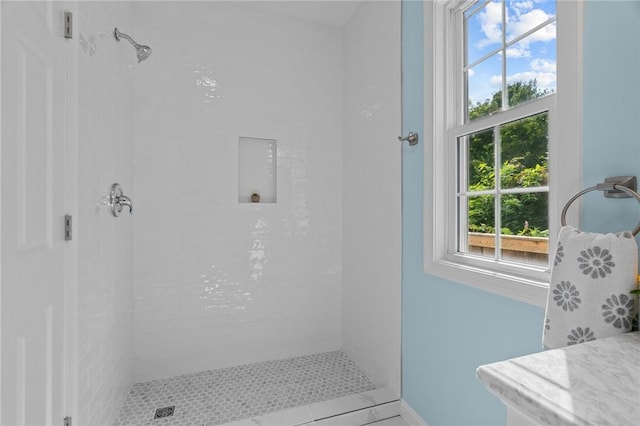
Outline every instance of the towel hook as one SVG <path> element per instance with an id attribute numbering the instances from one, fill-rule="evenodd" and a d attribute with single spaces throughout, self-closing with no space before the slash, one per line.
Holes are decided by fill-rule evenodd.
<path id="1" fill-rule="evenodd" d="M 570 205 L 578 198 L 585 194 L 595 190 L 604 191 L 604 196 L 608 198 L 635 198 L 640 204 L 640 194 L 636 193 L 637 181 L 635 176 L 622 176 L 618 177 L 614 177 L 606 178 L 604 182 L 581 191 L 575 195 L 567 202 L 562 211 L 561 216 L 561 222 L 562 226 L 566 226 L 566 214 Z M 632 232 L 635 237 L 640 232 L 640 222 Z"/>
<path id="2" fill-rule="evenodd" d="M 417 144 L 419 140 L 419 136 L 418 133 L 413 132 L 409 132 L 407 136 L 401 137 L 403 136 L 398 136 L 398 139 L 400 142 L 404 141 L 408 141 L 410 146 L 413 146 Z"/>

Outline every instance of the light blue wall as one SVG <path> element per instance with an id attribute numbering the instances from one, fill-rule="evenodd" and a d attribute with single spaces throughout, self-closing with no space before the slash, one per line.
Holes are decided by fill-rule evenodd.
<path id="1" fill-rule="evenodd" d="M 403 398 L 430 425 L 499 425 L 505 423 L 505 408 L 475 379 L 475 368 L 480 365 L 541 350 L 541 332 L 544 313 L 543 309 L 514 301 L 428 275 L 423 272 L 423 141 L 415 147 L 403 146 L 403 297 L 402 384 Z M 640 56 L 639 40 L 640 2 L 590 2 L 586 5 L 585 30 L 585 58 L 583 185 L 592 185 L 607 176 L 626 174 L 640 175 Z M 416 130 L 423 136 L 423 26 L 422 2 L 403 0 L 403 134 Z M 631 201 L 605 201 L 595 195 L 585 203 L 584 228 L 596 230 L 619 229 L 635 226 L 634 218 L 640 218 L 638 207 Z M 611 212 L 609 203 L 624 203 L 624 213 Z M 611 219 L 610 213 L 621 218 L 617 223 L 606 225 Z M 614 226 L 624 221 L 626 226 Z"/>
<path id="2" fill-rule="evenodd" d="M 640 176 L 640 1 L 589 1 L 585 9 L 584 90 L 583 172 L 583 182 L 585 186 L 592 186 L 608 176 L 633 175 Z M 633 199 L 604 202 L 599 194 L 594 193 L 585 198 L 582 210 L 583 226 L 586 230 L 616 231 L 635 227 L 640 217 L 637 204 Z"/>

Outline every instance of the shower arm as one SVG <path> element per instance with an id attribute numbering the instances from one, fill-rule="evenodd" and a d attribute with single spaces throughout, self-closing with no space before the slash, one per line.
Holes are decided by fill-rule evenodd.
<path id="1" fill-rule="evenodd" d="M 136 42 L 128 35 L 124 33 L 121 33 L 116 27 L 114 30 L 114 35 L 117 41 L 120 41 L 120 38 L 123 38 L 127 40 L 135 47 L 140 47 L 140 45 Z"/>

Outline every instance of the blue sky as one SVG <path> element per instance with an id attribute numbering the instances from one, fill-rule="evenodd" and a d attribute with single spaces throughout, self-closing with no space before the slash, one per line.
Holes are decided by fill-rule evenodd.
<path id="1" fill-rule="evenodd" d="M 501 47 L 503 30 L 506 30 L 506 40 L 507 44 L 542 23 L 555 16 L 555 0 L 505 0 L 506 12 L 506 26 L 502 22 L 502 0 L 493 0 L 486 4 L 482 1 L 467 12 L 468 44 L 468 65 L 495 51 L 490 57 L 475 65 L 469 70 L 469 96 L 474 103 L 483 101 L 490 98 L 492 94 L 500 90 L 503 78 L 501 70 L 502 52 L 495 50 Z M 507 61 L 506 78 L 508 83 L 515 81 L 528 81 L 536 79 L 539 88 L 555 91 L 556 85 L 556 23 L 554 22 L 506 48 Z"/>

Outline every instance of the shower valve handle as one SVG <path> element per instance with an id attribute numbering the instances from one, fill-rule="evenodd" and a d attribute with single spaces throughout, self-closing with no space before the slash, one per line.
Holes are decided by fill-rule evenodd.
<path id="1" fill-rule="evenodd" d="M 118 183 L 115 183 L 111 185 L 107 199 L 107 204 L 111 210 L 111 214 L 115 217 L 119 216 L 125 206 L 129 208 L 129 213 L 132 214 L 133 210 L 132 202 L 130 198 L 124 195 L 122 189 Z"/>
<path id="2" fill-rule="evenodd" d="M 120 206 L 119 208 L 120 212 L 124 206 L 128 207 L 130 215 L 132 215 L 133 209 L 133 207 L 130 198 L 124 195 L 122 195 L 117 199 L 116 204 Z"/>

